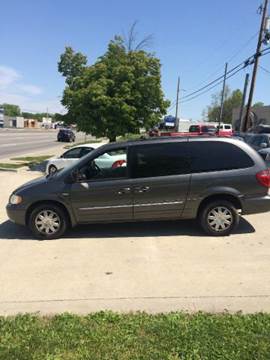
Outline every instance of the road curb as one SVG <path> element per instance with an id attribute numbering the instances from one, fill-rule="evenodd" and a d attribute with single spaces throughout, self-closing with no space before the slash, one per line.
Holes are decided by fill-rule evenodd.
<path id="1" fill-rule="evenodd" d="M 17 174 L 18 170 L 19 169 L 14 169 L 2 168 L 0 166 L 0 171 L 5 172 L 16 172 Z"/>

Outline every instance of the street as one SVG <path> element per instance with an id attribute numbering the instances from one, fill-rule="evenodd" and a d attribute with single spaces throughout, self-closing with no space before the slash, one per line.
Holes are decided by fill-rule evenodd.
<path id="1" fill-rule="evenodd" d="M 9 158 L 13 156 L 19 156 L 27 154 L 35 154 L 41 151 L 46 150 L 46 155 L 54 155 L 52 150 L 56 150 L 62 148 L 64 143 L 57 143 L 57 130 L 42 130 L 34 129 L 30 130 L 26 129 L 0 129 L 0 159 L 5 159 Z M 78 133 L 76 136 L 76 141 L 84 141 L 84 134 Z"/>
<path id="2" fill-rule="evenodd" d="M 44 314 L 62 312 L 66 311 L 86 314 L 98 310 L 165 312 L 179 310 L 219 312 L 224 310 L 249 312 L 270 311 L 270 275 L 269 258 L 270 254 L 269 225 L 270 213 L 248 216 L 241 220 L 240 226 L 232 236 L 221 238 L 204 236 L 194 221 L 184 221 L 80 226 L 68 232 L 63 239 L 37 242 L 25 227 L 16 226 L 7 219 L 5 208 L 10 193 L 21 184 L 34 178 L 37 174 L 24 172 L 19 174 L 9 173 L 0 173 L 0 200 L 0 315 L 15 314 L 21 312 L 40 312 Z"/>

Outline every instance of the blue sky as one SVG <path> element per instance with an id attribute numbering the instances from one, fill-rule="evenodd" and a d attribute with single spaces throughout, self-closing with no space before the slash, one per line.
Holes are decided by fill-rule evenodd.
<path id="1" fill-rule="evenodd" d="M 81 51 L 88 56 L 89 63 L 95 62 L 96 58 L 105 52 L 108 42 L 114 35 L 126 32 L 134 21 L 138 21 L 138 32 L 140 36 L 153 34 L 154 38 L 151 49 L 161 59 L 163 88 L 167 98 L 173 101 L 175 97 L 177 76 L 181 75 L 181 87 L 187 91 L 191 91 L 222 74 L 225 61 L 230 60 L 230 67 L 239 63 L 255 51 L 260 18 L 256 11 L 262 1 L 256 0 L 196 0 L 192 1 L 174 0 L 135 0 L 101 0 L 97 1 L 85 0 L 72 1 L 68 0 L 15 0 L 1 2 L 0 36 L 0 103 L 5 102 L 18 103 L 24 111 L 47 111 L 62 111 L 59 100 L 65 83 L 57 71 L 57 62 L 66 45 L 71 46 L 77 51 Z M 186 118 L 201 119 L 202 111 L 210 102 L 213 91 L 193 101 L 181 105 L 181 117 Z M 270 74 L 260 69 L 254 101 L 260 100 L 270 105 Z M 232 89 L 243 86 L 245 71 L 243 70 L 233 80 L 229 80 L 229 84 Z M 262 59 L 261 64 L 270 71 L 270 54 Z"/>

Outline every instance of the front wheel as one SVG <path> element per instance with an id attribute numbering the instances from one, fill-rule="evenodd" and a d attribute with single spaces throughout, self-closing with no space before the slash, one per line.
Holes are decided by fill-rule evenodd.
<path id="1" fill-rule="evenodd" d="M 234 205 L 230 202 L 225 200 L 218 200 L 209 203 L 201 209 L 199 216 L 199 221 L 201 226 L 206 234 L 213 236 L 227 236 L 231 234 L 234 229 L 238 226 L 240 218 L 239 214 L 237 210 Z"/>
<path id="2" fill-rule="evenodd" d="M 57 172 L 57 167 L 53 165 L 51 165 L 50 164 L 49 169 L 48 171 L 49 175 L 51 175 Z"/>
<path id="3" fill-rule="evenodd" d="M 33 234 L 37 239 L 45 240 L 54 239 L 60 238 L 65 232 L 67 228 L 68 224 L 68 220 L 65 213 L 59 206 L 52 204 L 48 204 L 44 203 L 36 207 L 31 213 L 29 219 L 29 227 Z"/>

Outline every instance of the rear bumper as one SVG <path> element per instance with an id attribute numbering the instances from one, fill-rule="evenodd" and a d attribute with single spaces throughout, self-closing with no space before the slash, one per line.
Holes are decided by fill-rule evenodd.
<path id="1" fill-rule="evenodd" d="M 14 205 L 8 204 L 6 207 L 6 211 L 8 216 L 11 221 L 17 224 L 26 226 L 25 225 L 25 218 L 26 212 L 25 214 L 25 209 L 20 208 L 16 205 Z"/>
<path id="2" fill-rule="evenodd" d="M 243 207 L 242 208 L 242 214 L 244 215 L 251 214 L 262 213 L 270 211 L 270 197 L 268 194 L 267 196 L 261 197 L 250 198 L 246 198 L 242 200 Z"/>

